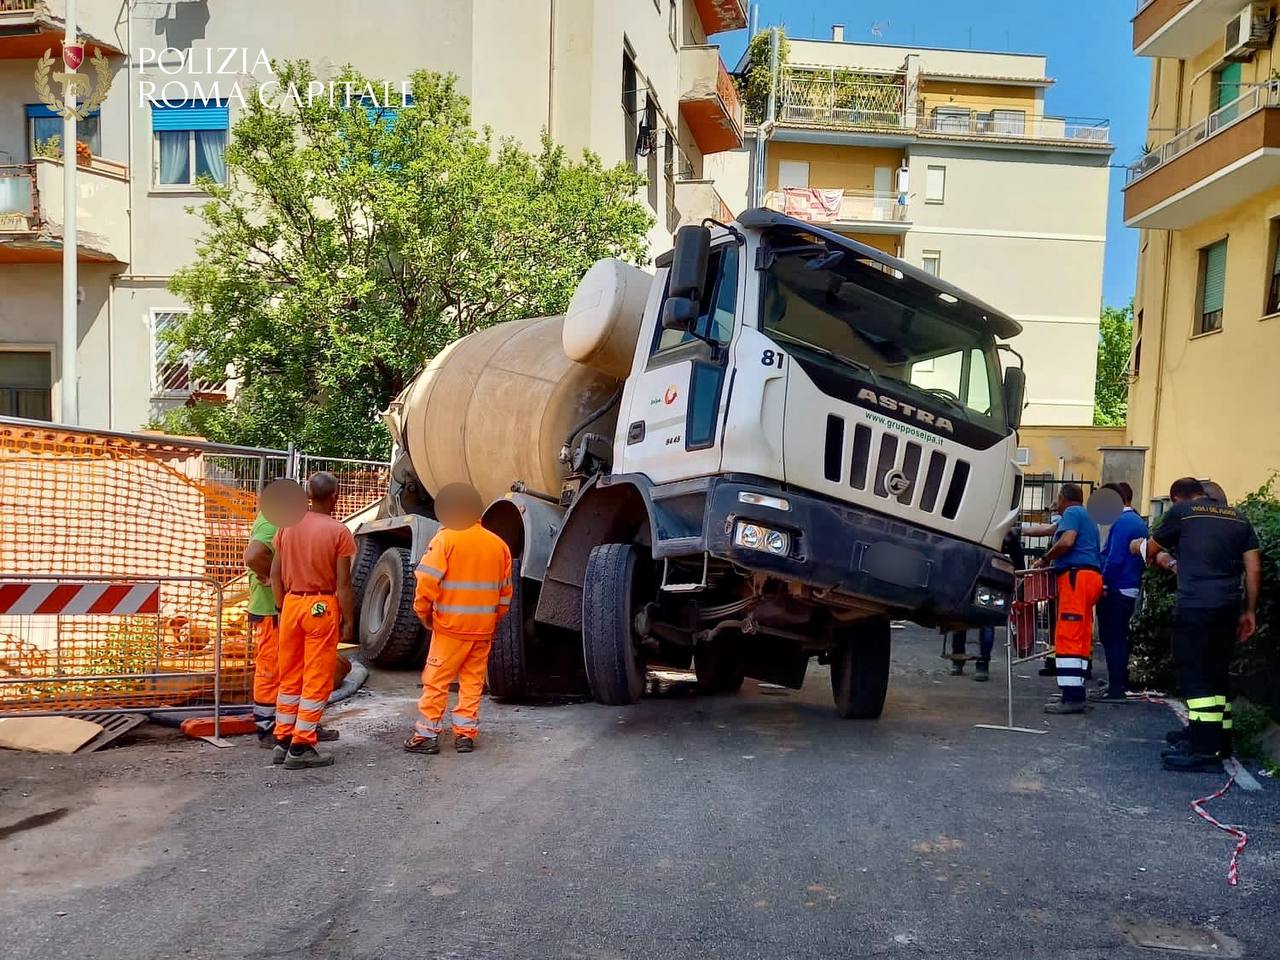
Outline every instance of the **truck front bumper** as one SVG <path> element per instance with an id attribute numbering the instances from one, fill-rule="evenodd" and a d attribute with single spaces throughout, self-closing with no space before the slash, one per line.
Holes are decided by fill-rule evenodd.
<path id="1" fill-rule="evenodd" d="M 707 494 L 705 526 L 707 552 L 745 569 L 804 584 L 820 590 L 833 590 L 893 614 L 899 612 L 918 622 L 947 627 L 997 625 L 1005 622 L 1015 586 L 1011 565 L 999 552 L 887 516 L 768 483 L 713 479 Z M 738 531 L 745 524 L 785 534 L 788 540 L 784 553 L 744 545 Z M 788 510 L 768 505 L 768 498 L 785 499 Z M 742 493 L 759 502 L 743 502 Z"/>

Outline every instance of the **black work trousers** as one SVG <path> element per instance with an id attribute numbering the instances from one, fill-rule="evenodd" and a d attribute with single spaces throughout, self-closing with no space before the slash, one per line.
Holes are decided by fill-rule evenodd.
<path id="1" fill-rule="evenodd" d="M 1179 606 L 1175 611 L 1172 632 L 1172 650 L 1179 689 L 1187 704 L 1189 747 L 1192 753 L 1207 755 L 1229 755 L 1232 726 L 1229 669 L 1238 625 L 1239 605 L 1233 605 L 1214 608 L 1186 608 Z"/>

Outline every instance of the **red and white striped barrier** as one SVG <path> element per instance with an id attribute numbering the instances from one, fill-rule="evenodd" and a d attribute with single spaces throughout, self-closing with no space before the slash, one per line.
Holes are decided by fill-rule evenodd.
<path id="1" fill-rule="evenodd" d="M 105 615 L 158 614 L 160 610 L 160 584 L 155 582 L 83 582 L 60 581 L 46 582 L 0 583 L 0 616 L 59 615 Z"/>

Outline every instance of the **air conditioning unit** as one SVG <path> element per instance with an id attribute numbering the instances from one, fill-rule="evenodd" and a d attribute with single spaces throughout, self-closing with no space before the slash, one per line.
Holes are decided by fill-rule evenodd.
<path id="1" fill-rule="evenodd" d="M 1256 50 L 1267 48 L 1269 44 L 1274 23 L 1269 2 L 1253 2 L 1248 5 L 1238 14 L 1227 23 L 1225 33 L 1225 59 L 1233 61 L 1246 61 L 1252 59 Z"/>

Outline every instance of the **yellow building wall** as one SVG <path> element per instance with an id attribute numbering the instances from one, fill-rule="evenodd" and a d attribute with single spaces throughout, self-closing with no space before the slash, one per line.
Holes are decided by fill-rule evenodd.
<path id="1" fill-rule="evenodd" d="M 1037 97 L 1037 89 L 1032 87 L 1020 87 L 1004 85 L 967 83 L 952 81 L 925 80 L 920 83 L 920 92 L 924 107 L 923 115 L 928 117 L 937 106 L 966 107 L 977 112 L 988 112 L 993 109 L 1005 109 L 1024 110 L 1028 117 L 1042 114 Z"/>
<path id="2" fill-rule="evenodd" d="M 1274 261 L 1273 228 L 1280 215 L 1280 187 L 1183 231 L 1145 231 L 1140 248 L 1139 294 L 1135 305 L 1142 319 L 1141 364 L 1130 391 L 1128 442 L 1149 447 L 1147 489 L 1161 496 L 1173 480 L 1186 475 L 1210 478 L 1221 484 L 1231 498 L 1259 487 L 1280 468 L 1280 432 L 1273 427 L 1280 410 L 1280 374 L 1275 363 L 1280 354 L 1280 315 L 1264 316 L 1266 293 Z M 1200 249 L 1225 237 L 1229 243 L 1222 329 L 1212 333 L 1194 336 L 1198 294 Z"/>
<path id="3" fill-rule="evenodd" d="M 1102 461 L 1099 447 L 1123 445 L 1126 432 L 1125 427 L 1073 426 L 1024 426 L 1018 432 L 1018 446 L 1029 449 L 1030 462 L 1022 467 L 1025 474 L 1051 474 L 1056 477 L 1099 482 L 1101 477 Z"/>
<path id="4" fill-rule="evenodd" d="M 874 188 L 874 172 L 877 167 L 887 167 L 896 171 L 902 164 L 904 155 L 902 148 L 855 147 L 771 141 L 768 148 L 767 190 L 778 189 L 780 163 L 784 161 L 809 162 L 809 186 L 816 188 L 855 190 L 870 190 Z"/>

